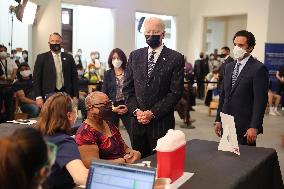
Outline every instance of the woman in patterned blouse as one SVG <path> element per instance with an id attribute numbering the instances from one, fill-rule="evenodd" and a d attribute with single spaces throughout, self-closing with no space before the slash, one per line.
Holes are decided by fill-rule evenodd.
<path id="1" fill-rule="evenodd" d="M 141 157 L 141 153 L 132 149 L 127 146 L 122 138 L 120 133 L 117 127 L 113 124 L 107 120 L 112 111 L 112 103 L 109 99 L 107 95 L 101 92 L 92 92 L 86 97 L 85 102 L 86 107 L 88 110 L 88 114 L 87 118 L 77 131 L 75 138 L 76 142 L 79 146 L 80 153 L 85 166 L 89 167 L 93 158 L 109 160 L 114 162 L 123 163 L 133 163 Z"/>

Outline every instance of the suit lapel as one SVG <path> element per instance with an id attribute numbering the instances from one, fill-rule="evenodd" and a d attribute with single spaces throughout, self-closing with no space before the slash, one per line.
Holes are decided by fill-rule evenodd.
<path id="1" fill-rule="evenodd" d="M 56 71 L 55 64 L 52 52 L 50 50 L 49 55 L 49 62 L 51 63 L 52 73 L 54 73 L 54 76 L 56 76 Z"/>
<path id="2" fill-rule="evenodd" d="M 149 79 L 148 80 L 149 83 L 157 73 L 158 74 L 163 67 L 164 65 L 165 67 L 165 65 L 168 60 L 168 53 L 166 53 L 167 49 L 167 48 L 168 47 L 164 46 L 157 60 L 154 68 L 151 74 Z"/>
<path id="3" fill-rule="evenodd" d="M 147 73 L 148 75 L 148 48 L 146 48 L 148 47 L 144 48 L 144 52 L 143 52 L 141 60 L 142 60 L 141 65 L 142 63 L 142 67 L 143 81 L 146 81 L 147 82 L 148 77 Z"/>
<path id="4" fill-rule="evenodd" d="M 230 92 L 231 95 L 235 90 L 239 84 L 242 79 L 250 69 L 252 64 L 253 59 L 251 58 L 253 57 L 250 57 L 246 64 L 237 78 L 237 79 L 234 86 L 232 88 Z"/>

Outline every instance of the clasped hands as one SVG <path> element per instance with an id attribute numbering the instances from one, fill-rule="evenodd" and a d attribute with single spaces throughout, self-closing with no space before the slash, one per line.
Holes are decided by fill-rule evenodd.
<path id="1" fill-rule="evenodd" d="M 149 123 L 154 117 L 154 113 L 153 115 L 152 111 L 148 110 L 145 111 L 139 110 L 136 112 L 136 116 L 139 123 L 144 124 L 144 125 Z"/>

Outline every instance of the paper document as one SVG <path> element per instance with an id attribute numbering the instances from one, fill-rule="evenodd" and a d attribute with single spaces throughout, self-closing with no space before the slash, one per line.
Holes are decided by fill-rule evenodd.
<path id="1" fill-rule="evenodd" d="M 240 154 L 237 137 L 235 125 L 234 118 L 233 116 L 226 114 L 225 114 L 221 112 L 220 114 L 222 123 L 223 133 L 223 134 L 218 147 L 218 150 L 225 151 L 233 152 L 234 153 L 240 155 Z"/>

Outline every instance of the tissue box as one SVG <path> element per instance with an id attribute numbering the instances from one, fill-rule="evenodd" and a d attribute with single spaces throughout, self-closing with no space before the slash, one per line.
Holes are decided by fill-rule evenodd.
<path id="1" fill-rule="evenodd" d="M 166 152 L 157 151 L 157 177 L 160 178 L 170 178 L 172 182 L 173 182 L 183 175 L 184 171 L 185 154 L 186 150 L 185 149 L 185 144 L 172 151 Z"/>

